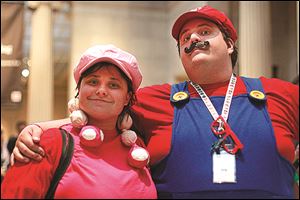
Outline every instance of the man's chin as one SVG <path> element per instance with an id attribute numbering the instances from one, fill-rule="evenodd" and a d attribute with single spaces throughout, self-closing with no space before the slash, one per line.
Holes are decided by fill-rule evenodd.
<path id="1" fill-rule="evenodd" d="M 191 61 L 192 68 L 197 68 L 201 67 L 207 63 L 208 61 L 206 57 L 207 56 L 201 55 L 197 55 L 193 57 Z"/>

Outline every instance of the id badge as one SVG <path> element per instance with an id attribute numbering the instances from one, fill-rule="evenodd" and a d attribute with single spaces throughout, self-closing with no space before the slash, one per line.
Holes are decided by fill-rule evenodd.
<path id="1" fill-rule="evenodd" d="M 236 183 L 236 162 L 235 155 L 230 154 L 223 150 L 224 149 L 220 150 L 220 154 L 217 154 L 215 151 L 213 154 L 213 183 Z"/>

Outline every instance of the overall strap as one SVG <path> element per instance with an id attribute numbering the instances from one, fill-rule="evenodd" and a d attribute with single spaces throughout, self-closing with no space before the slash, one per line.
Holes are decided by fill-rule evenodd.
<path id="1" fill-rule="evenodd" d="M 176 107 L 180 107 L 182 106 L 189 101 L 190 93 L 189 95 L 188 88 L 188 83 L 187 81 L 176 84 L 173 84 L 171 88 L 170 100 L 172 104 L 176 106 Z"/>
<path id="2" fill-rule="evenodd" d="M 188 92 L 187 85 L 188 87 L 188 82 L 186 81 L 183 82 L 175 84 L 172 84 L 171 88 L 171 92 L 170 99 L 171 100 L 173 94 L 180 91 Z"/>
<path id="3" fill-rule="evenodd" d="M 261 81 L 259 78 L 253 78 L 243 77 L 241 76 L 242 79 L 245 84 L 249 98 L 253 100 L 257 103 L 265 103 L 266 101 L 266 95 L 263 88 Z"/>
<path id="4" fill-rule="evenodd" d="M 69 132 L 65 131 L 64 129 L 60 129 L 61 134 L 62 138 L 62 151 L 60 159 L 59 164 L 54 174 L 51 182 L 49 188 L 45 197 L 45 199 L 52 199 L 54 198 L 54 194 L 58 185 L 58 184 L 65 172 L 69 165 L 73 155 L 74 145 L 73 137 L 71 136 Z"/>

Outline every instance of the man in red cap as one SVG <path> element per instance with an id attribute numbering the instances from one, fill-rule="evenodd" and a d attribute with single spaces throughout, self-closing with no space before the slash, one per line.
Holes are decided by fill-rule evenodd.
<path id="1" fill-rule="evenodd" d="M 237 60 L 237 49 L 235 45 L 237 34 L 235 29 L 228 17 L 221 12 L 208 6 L 204 6 L 184 13 L 175 22 L 172 30 L 172 34 L 178 45 L 178 49 L 181 60 L 190 81 L 172 85 L 168 84 L 150 86 L 138 90 L 137 95 L 138 103 L 132 107 L 134 121 L 138 124 L 136 128 L 145 136 L 146 144 L 151 157 L 152 176 L 157 188 L 159 198 L 294 198 L 293 183 L 294 170 L 292 164 L 294 157 L 294 148 L 293 140 L 299 140 L 299 87 L 291 83 L 276 79 L 239 77 L 232 72 Z M 27 128 L 19 138 L 18 148 L 15 148 L 15 156 L 21 161 L 25 161 L 24 155 L 35 159 L 37 155 L 28 148 L 38 152 L 38 146 L 34 144 L 28 133 L 39 136 L 41 131 L 37 126 L 32 125 Z M 58 125 L 60 123 L 47 123 L 40 124 L 45 128 Z"/>

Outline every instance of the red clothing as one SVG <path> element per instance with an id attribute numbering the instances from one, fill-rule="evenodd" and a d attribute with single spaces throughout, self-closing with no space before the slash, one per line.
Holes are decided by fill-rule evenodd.
<path id="1" fill-rule="evenodd" d="M 171 147 L 172 130 L 174 111 L 174 109 L 170 101 L 171 85 L 169 84 L 162 84 L 143 88 L 137 91 L 137 97 L 138 103 L 132 108 L 135 114 L 133 117 L 138 130 L 145 135 L 147 147 L 150 154 L 150 162 L 153 166 L 155 164 L 168 155 Z M 268 79 L 264 77 L 261 77 L 262 84 L 267 97 L 267 108 L 273 125 L 278 151 L 283 157 L 293 163 L 295 146 L 294 148 L 293 140 L 299 140 L 299 86 L 277 79 Z M 220 84 L 200 85 L 208 96 L 225 96 L 229 81 Z M 247 93 L 246 88 L 240 77 L 238 77 L 236 86 L 234 92 L 234 96 Z M 188 89 L 192 98 L 200 96 L 190 84 Z M 233 113 L 229 113 L 229 117 Z"/>
<path id="2" fill-rule="evenodd" d="M 44 198 L 47 192 L 55 170 L 57 168 L 60 158 L 62 147 L 62 138 L 59 132 L 54 129 L 50 129 L 43 134 L 42 134 L 40 143 L 41 147 L 45 150 L 45 157 L 39 162 L 33 161 L 26 163 L 15 162 L 14 166 L 10 167 L 5 176 L 3 181 L 1 185 L 1 198 Z"/>
<path id="3" fill-rule="evenodd" d="M 148 168 L 137 169 L 132 167 L 127 164 L 127 157 L 130 148 L 121 143 L 120 135 L 116 134 L 104 134 L 104 140 L 100 147 L 85 147 L 80 144 L 79 129 L 71 129 L 69 125 L 63 128 L 70 131 L 74 139 L 74 150 L 71 162 L 66 172 L 59 183 L 55 193 L 54 198 L 128 198 L 157 198 L 156 190 Z M 22 164 L 18 163 L 9 170 L 1 186 L 1 198 L 44 198 L 60 157 L 61 144 L 61 139 L 59 129 L 48 129 L 42 136 L 41 141 L 41 145 L 44 149 L 46 153 L 46 159 L 43 159 L 40 163 L 32 162 L 28 164 Z M 16 181 L 17 178 L 23 181 Z"/>

